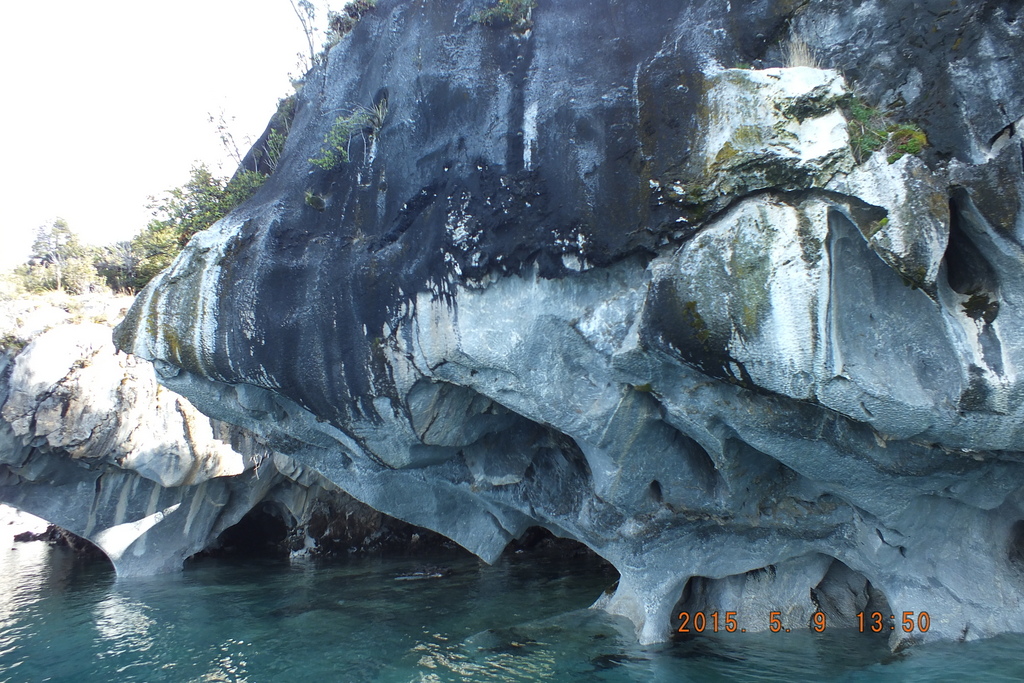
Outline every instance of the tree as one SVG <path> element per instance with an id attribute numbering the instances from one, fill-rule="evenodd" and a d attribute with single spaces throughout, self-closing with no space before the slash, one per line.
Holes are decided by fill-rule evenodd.
<path id="1" fill-rule="evenodd" d="M 29 262 L 17 271 L 28 291 L 56 290 L 79 294 L 92 290 L 99 282 L 100 278 L 94 266 L 95 249 L 81 243 L 77 235 L 63 218 L 56 218 L 52 224 L 38 227 Z"/>
<path id="2" fill-rule="evenodd" d="M 131 241 L 123 241 L 106 245 L 98 250 L 95 261 L 95 267 L 100 276 L 104 279 L 111 290 L 121 293 L 134 293 L 141 256 Z"/>
<path id="3" fill-rule="evenodd" d="M 295 0 L 289 0 L 292 7 L 302 26 L 303 31 L 307 40 L 309 52 L 309 65 L 303 69 L 304 71 L 317 62 L 316 50 L 314 44 L 314 38 L 316 30 L 315 25 L 315 7 L 310 0 L 299 0 L 296 4 Z M 301 60 L 303 58 L 302 54 L 298 53 Z"/>
<path id="4" fill-rule="evenodd" d="M 190 180 L 183 186 L 167 191 L 161 200 L 151 199 L 149 206 L 153 211 L 154 218 L 140 234 L 133 238 L 130 245 L 138 259 L 133 276 L 128 285 L 137 292 L 158 273 L 169 265 L 194 234 L 209 227 L 236 206 L 250 197 L 267 177 L 263 174 L 250 171 L 240 172 L 230 179 L 214 176 L 204 164 L 192 167 Z"/>
<path id="5" fill-rule="evenodd" d="M 55 288 L 59 291 L 63 290 L 62 276 L 67 260 L 77 254 L 80 250 L 77 236 L 70 228 L 66 220 L 58 217 L 50 226 L 42 225 L 37 230 L 36 238 L 33 244 L 29 262 L 29 266 L 52 268 L 55 279 Z"/>

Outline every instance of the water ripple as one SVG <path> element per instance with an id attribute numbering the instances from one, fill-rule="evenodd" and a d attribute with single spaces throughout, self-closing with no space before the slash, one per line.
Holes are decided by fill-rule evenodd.
<path id="1" fill-rule="evenodd" d="M 948 643 L 915 648 L 900 656 L 891 656 L 883 640 L 849 632 L 770 634 L 723 634 L 648 648 L 637 645 L 630 623 L 586 608 L 615 575 L 580 560 L 530 561 L 507 558 L 490 567 L 467 557 L 445 556 L 429 560 L 452 570 L 442 577 L 417 581 L 396 581 L 425 560 L 364 559 L 332 563 L 208 562 L 195 565 L 182 575 L 135 581 L 115 581 L 108 565 L 84 564 L 58 549 L 29 544 L 0 552 L 0 681 L 139 682 L 345 681 L 353 683 L 583 681 L 746 681 L 809 680 L 854 682 L 885 680 L 1023 680 L 1024 668 L 1019 659 L 1024 636 L 1007 636 L 969 644 Z"/>

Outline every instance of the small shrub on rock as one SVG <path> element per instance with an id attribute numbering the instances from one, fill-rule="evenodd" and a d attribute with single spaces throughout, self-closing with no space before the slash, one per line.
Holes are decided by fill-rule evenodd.
<path id="1" fill-rule="evenodd" d="M 869 106 L 856 96 L 849 96 L 841 106 L 847 121 L 851 149 L 857 164 L 862 163 L 874 152 L 884 148 L 888 153 L 887 159 L 890 164 L 895 162 L 907 154 L 918 155 L 928 143 L 925 133 L 915 124 L 910 122 L 900 123 L 894 122 L 889 114 L 877 108 Z"/>
<path id="2" fill-rule="evenodd" d="M 537 5 L 536 0 L 498 0 L 497 4 L 484 10 L 474 13 L 471 18 L 474 22 L 493 27 L 509 27 L 518 32 L 524 32 L 532 28 L 531 12 Z"/>
<path id="3" fill-rule="evenodd" d="M 376 6 L 376 0 L 352 0 L 344 6 L 340 12 L 328 11 L 328 28 L 326 48 L 332 47 L 340 41 L 342 37 L 351 32 L 362 16 L 371 10 Z"/>
<path id="4" fill-rule="evenodd" d="M 325 137 L 318 156 L 310 158 L 309 162 L 325 170 L 330 170 L 350 160 L 349 149 L 353 137 L 368 130 L 372 136 L 382 127 L 387 114 L 387 100 L 382 100 L 371 107 L 359 107 L 350 114 L 337 117 Z"/>

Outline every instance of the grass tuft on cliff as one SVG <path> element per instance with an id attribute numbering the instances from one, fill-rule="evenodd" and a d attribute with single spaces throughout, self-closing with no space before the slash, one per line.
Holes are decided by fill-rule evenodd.
<path id="1" fill-rule="evenodd" d="M 513 31 L 524 33 L 532 27 L 531 12 L 537 5 L 536 0 L 498 0 L 497 4 L 473 14 L 470 20 L 484 25 L 497 28 L 510 27 Z"/>
<path id="2" fill-rule="evenodd" d="M 895 122 L 889 113 L 866 104 L 862 99 L 854 94 L 845 99 L 841 105 L 842 110 L 847 120 L 851 151 L 857 163 L 862 163 L 876 151 L 883 149 L 887 152 L 887 160 L 891 165 L 907 154 L 918 155 L 928 143 L 927 137 L 918 125 L 912 122 Z"/>
<path id="3" fill-rule="evenodd" d="M 351 32 L 363 15 L 375 8 L 377 0 L 352 0 L 346 3 L 340 12 L 328 11 L 328 24 L 327 41 L 324 46 L 326 50 L 336 45 L 346 35 Z"/>
<path id="4" fill-rule="evenodd" d="M 358 107 L 349 114 L 337 117 L 324 138 L 319 155 L 307 159 L 310 163 L 325 170 L 330 170 L 350 160 L 349 149 L 353 138 L 358 134 L 362 134 L 368 130 L 370 135 L 374 135 L 382 127 L 388 111 L 387 99 L 383 99 L 370 107 Z"/>

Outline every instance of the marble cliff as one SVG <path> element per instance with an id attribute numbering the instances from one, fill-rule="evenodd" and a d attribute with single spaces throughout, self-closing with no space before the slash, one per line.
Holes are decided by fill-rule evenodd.
<path id="1" fill-rule="evenodd" d="M 185 559 L 198 552 L 242 545 L 300 553 L 371 549 L 381 543 L 409 543 L 414 528 L 385 518 L 348 497 L 315 472 L 266 447 L 243 429 L 211 419 L 197 411 L 188 400 L 157 384 L 152 364 L 114 350 L 110 325 L 84 321 L 80 318 L 115 319 L 124 301 L 99 299 L 60 302 L 64 307 L 85 309 L 71 314 L 47 302 L 19 300 L 0 303 L 0 407 L 0 500 L 92 541 L 110 560 L 120 577 L 180 570 Z M 253 533 L 253 524 L 265 526 Z"/>
<path id="2" fill-rule="evenodd" d="M 645 643 L 666 639 L 678 610 L 736 610 L 741 628 L 765 629 L 770 609 L 797 626 L 821 608 L 833 624 L 852 624 L 858 611 L 930 612 L 931 629 L 912 638 L 974 638 L 1024 629 L 1024 383 L 1024 216 L 1024 12 L 1015 1 L 544 1 L 509 21 L 480 22 L 485 1 L 380 0 L 304 79 L 283 156 L 258 195 L 201 235 L 142 293 L 116 335 L 118 348 L 154 363 L 159 380 L 213 418 L 235 425 L 379 511 L 442 533 L 488 561 L 532 525 L 581 541 L 615 565 L 622 579 L 599 606 L 630 618 Z M 125 517 L 192 504 L 161 499 Z M 859 118 L 869 105 L 886 126 L 871 132 Z M 182 466 L 182 476 L 199 482 L 203 467 Z M 255 476 L 232 494 L 252 498 Z M 792 58 L 804 42 L 811 59 Z M 889 142 L 865 147 L 866 134 Z"/>

